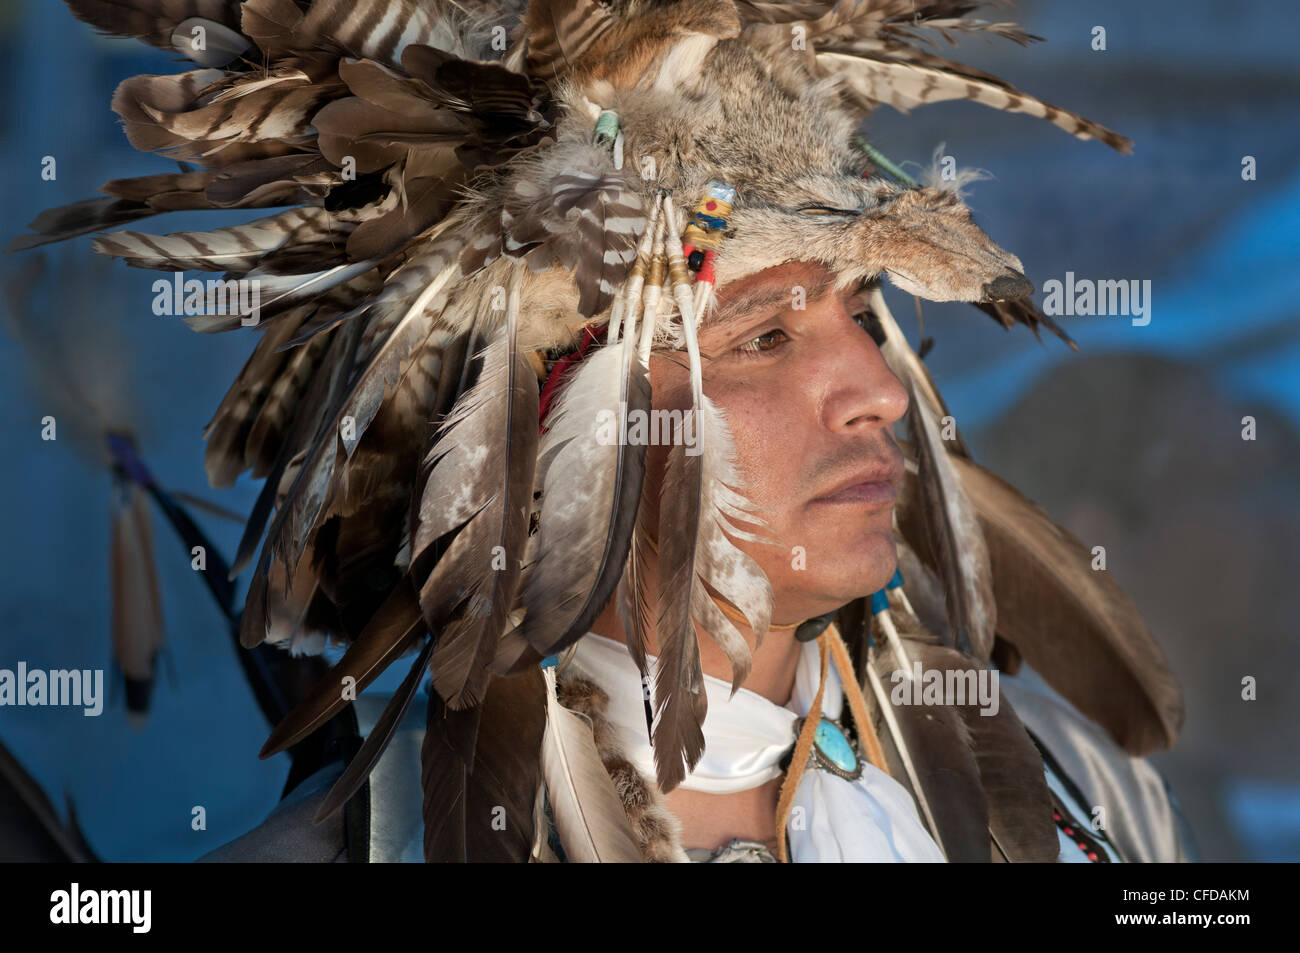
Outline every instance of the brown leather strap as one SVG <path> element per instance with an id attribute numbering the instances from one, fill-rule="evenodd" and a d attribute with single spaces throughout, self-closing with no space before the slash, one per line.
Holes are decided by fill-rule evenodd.
<path id="1" fill-rule="evenodd" d="M 860 745 L 866 754 L 869 762 L 881 771 L 889 774 L 882 747 L 874 729 L 859 682 L 855 674 L 845 645 L 835 626 L 831 624 L 824 635 L 829 641 L 832 655 L 852 714 Z"/>
<path id="2" fill-rule="evenodd" d="M 780 792 L 776 813 L 777 848 L 776 857 L 779 863 L 789 863 L 786 826 L 793 804 L 794 795 L 811 754 L 815 733 L 821 719 L 822 704 L 827 678 L 830 653 L 829 643 L 824 634 L 817 639 L 820 659 L 820 678 L 819 687 L 804 721 L 793 751 L 792 759 Z"/>

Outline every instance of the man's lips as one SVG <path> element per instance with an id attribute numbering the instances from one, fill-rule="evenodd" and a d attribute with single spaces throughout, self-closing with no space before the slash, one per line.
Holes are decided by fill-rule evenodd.
<path id="1" fill-rule="evenodd" d="M 896 455 L 892 454 L 887 462 L 875 464 L 862 469 L 840 481 L 824 494 L 812 499 L 812 503 L 851 504 L 869 504 L 878 505 L 894 503 L 897 497 L 897 488 L 903 476 L 904 466 L 901 452 Z"/>
<path id="2" fill-rule="evenodd" d="M 896 499 L 897 494 L 894 484 L 887 481 L 872 480 L 856 483 L 830 494 L 816 498 L 811 502 L 821 504 L 892 504 Z"/>

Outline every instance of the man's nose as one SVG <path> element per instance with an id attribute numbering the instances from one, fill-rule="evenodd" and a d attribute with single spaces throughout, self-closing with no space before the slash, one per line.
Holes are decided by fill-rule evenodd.
<path id="1" fill-rule="evenodd" d="M 908 395 L 903 385 L 890 369 L 870 335 L 850 319 L 846 330 L 827 337 L 821 368 L 825 375 L 821 413 L 824 425 L 832 431 L 845 433 L 891 426 L 905 414 L 908 404 Z"/>

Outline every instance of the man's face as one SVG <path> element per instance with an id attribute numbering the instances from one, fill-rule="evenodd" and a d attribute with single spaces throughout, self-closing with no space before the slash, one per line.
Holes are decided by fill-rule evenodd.
<path id="1" fill-rule="evenodd" d="M 849 289 L 832 291 L 833 275 L 817 263 L 795 262 L 768 269 L 718 289 L 718 306 L 700 333 L 704 392 L 724 412 L 732 433 L 745 496 L 763 511 L 764 532 L 776 545 L 737 541 L 765 571 L 776 595 L 772 622 L 784 625 L 817 616 L 883 587 L 894 571 L 896 558 L 891 515 L 904 464 L 890 427 L 907 409 L 907 393 L 887 365 L 860 315 L 865 309 L 865 294 Z M 691 404 L 686 353 L 658 352 L 650 362 L 656 409 L 689 408 Z M 649 447 L 647 493 L 657 502 L 667 448 Z M 798 308 L 797 289 L 803 289 L 804 303 Z"/>

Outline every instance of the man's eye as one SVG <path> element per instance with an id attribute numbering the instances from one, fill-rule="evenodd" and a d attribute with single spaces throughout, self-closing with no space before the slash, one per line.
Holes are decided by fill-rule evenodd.
<path id="1" fill-rule="evenodd" d="M 773 350 L 781 344 L 787 337 L 781 329 L 773 329 L 753 338 L 735 349 L 744 355 L 752 355 Z"/>
<path id="2" fill-rule="evenodd" d="M 883 329 L 876 315 L 869 309 L 854 315 L 854 320 L 870 334 L 877 347 L 883 347 L 886 337 Z"/>

